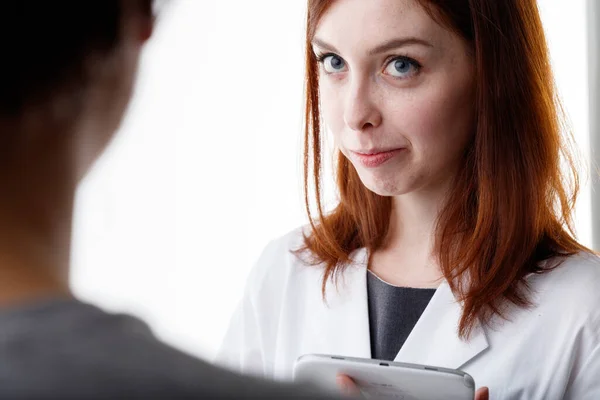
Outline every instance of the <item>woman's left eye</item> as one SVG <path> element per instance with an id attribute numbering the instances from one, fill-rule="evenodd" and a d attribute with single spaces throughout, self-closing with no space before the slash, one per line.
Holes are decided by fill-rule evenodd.
<path id="1" fill-rule="evenodd" d="M 397 78 L 407 78 L 413 75 L 419 71 L 420 65 L 416 61 L 411 59 L 407 57 L 397 57 L 389 62 L 384 71 L 385 74 L 390 75 Z"/>

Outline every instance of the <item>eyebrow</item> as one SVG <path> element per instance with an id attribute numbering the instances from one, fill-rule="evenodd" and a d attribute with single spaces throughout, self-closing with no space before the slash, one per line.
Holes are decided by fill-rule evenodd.
<path id="1" fill-rule="evenodd" d="M 427 47 L 433 47 L 433 45 L 425 40 L 414 37 L 408 37 L 402 38 L 392 39 L 381 44 L 370 50 L 367 54 L 371 56 L 383 53 L 388 51 L 394 49 L 409 45 L 421 45 Z M 320 39 L 315 37 L 312 42 L 313 45 L 315 45 L 324 50 L 333 52 L 339 54 L 339 51 L 333 46 Z"/>

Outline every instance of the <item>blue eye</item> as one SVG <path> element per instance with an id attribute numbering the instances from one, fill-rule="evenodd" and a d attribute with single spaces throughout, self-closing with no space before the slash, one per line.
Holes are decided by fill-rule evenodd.
<path id="1" fill-rule="evenodd" d="M 392 60 L 386 67 L 384 71 L 387 74 L 397 78 L 407 78 L 417 73 L 420 67 L 420 65 L 415 61 L 409 58 L 405 57 L 399 57 Z"/>
<path id="2" fill-rule="evenodd" d="M 333 54 L 329 54 L 318 58 L 320 63 L 321 62 L 324 68 L 327 73 L 334 73 L 343 71 L 345 67 L 345 63 L 343 59 L 338 56 Z"/>

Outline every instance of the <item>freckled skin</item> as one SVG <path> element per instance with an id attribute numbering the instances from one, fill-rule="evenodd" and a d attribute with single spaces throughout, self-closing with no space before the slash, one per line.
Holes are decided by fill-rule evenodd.
<path id="1" fill-rule="evenodd" d="M 468 45 L 460 36 L 435 22 L 415 0 L 336 0 L 319 21 L 315 38 L 333 47 L 336 51 L 313 46 L 316 54 L 334 53 L 334 59 L 324 60 L 320 68 L 320 95 L 325 126 L 333 135 L 336 146 L 352 162 L 365 186 L 375 193 L 386 196 L 398 196 L 410 193 L 437 191 L 448 184 L 457 170 L 461 156 L 469 139 L 474 131 L 474 60 L 470 54 Z M 366 167 L 353 152 L 374 149 L 406 148 L 378 167 Z M 376 54 L 369 54 L 373 49 L 390 40 L 409 37 L 425 41 L 428 45 L 412 43 Z M 420 67 L 395 64 L 404 67 L 398 72 L 393 60 L 400 55 L 417 61 Z M 332 72 L 325 67 L 336 67 Z"/>

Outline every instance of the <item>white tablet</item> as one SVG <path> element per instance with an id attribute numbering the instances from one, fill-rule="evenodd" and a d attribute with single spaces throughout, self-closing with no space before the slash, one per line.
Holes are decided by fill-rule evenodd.
<path id="1" fill-rule="evenodd" d="M 339 392 L 336 382 L 337 374 L 345 374 L 354 380 L 365 398 L 384 398 L 410 400 L 426 399 L 431 400 L 473 400 L 475 393 L 475 383 L 472 377 L 466 373 L 458 370 L 421 365 L 385 361 L 380 360 L 356 358 L 327 355 L 310 354 L 302 356 L 296 361 L 294 369 L 294 380 L 298 382 L 312 383 L 324 389 Z"/>

